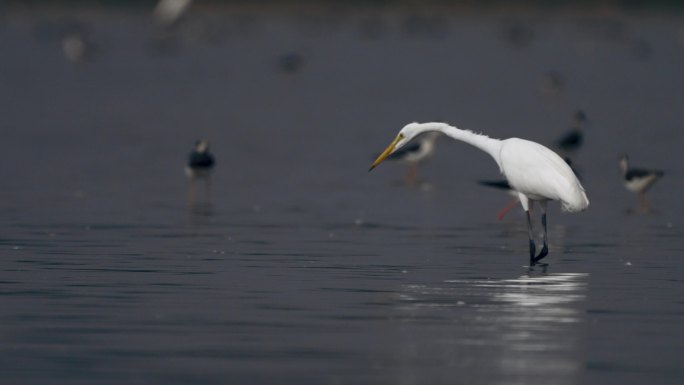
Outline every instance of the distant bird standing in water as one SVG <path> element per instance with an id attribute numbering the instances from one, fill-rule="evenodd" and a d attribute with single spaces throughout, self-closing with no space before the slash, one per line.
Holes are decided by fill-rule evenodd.
<path id="1" fill-rule="evenodd" d="M 188 177 L 193 178 L 201 178 L 209 176 L 215 164 L 214 156 L 210 153 L 208 141 L 203 139 L 196 142 L 194 150 L 190 153 L 185 170 Z"/>
<path id="2" fill-rule="evenodd" d="M 638 194 L 639 196 L 640 204 L 639 211 L 645 212 L 649 212 L 651 207 L 646 198 L 645 193 L 654 183 L 664 175 L 664 172 L 659 170 L 649 170 L 629 167 L 629 161 L 627 155 L 622 155 L 619 159 L 619 164 L 624 180 L 624 184 L 627 189 Z"/>
<path id="3" fill-rule="evenodd" d="M 507 180 L 503 179 L 499 180 L 484 180 L 478 181 L 481 185 L 498 189 L 503 190 L 513 197 L 510 202 L 497 213 L 497 219 L 502 220 L 508 212 L 512 209 L 517 205 L 519 201 L 517 191 L 513 190 Z"/>
<path id="4" fill-rule="evenodd" d="M 405 179 L 406 184 L 411 185 L 415 184 L 417 180 L 418 166 L 434 154 L 436 141 L 441 134 L 438 132 L 426 132 L 418 136 L 408 144 L 398 149 L 387 157 L 388 160 L 400 162 L 408 165 L 408 170 Z"/>
<path id="5" fill-rule="evenodd" d="M 581 147 L 584 141 L 584 129 L 587 123 L 587 119 L 586 115 L 582 110 L 578 110 L 575 114 L 574 119 L 574 124 L 569 131 L 559 138 L 556 142 L 556 147 L 567 156 L 568 155 L 573 153 Z"/>
<path id="6" fill-rule="evenodd" d="M 206 205 L 210 205 L 211 198 L 210 185 L 210 176 L 215 164 L 214 156 L 209 152 L 209 142 L 203 139 L 196 142 L 194 150 L 189 154 L 187 163 L 185 169 L 185 173 L 191 180 L 189 192 L 189 201 L 193 208 L 197 210 L 202 211 L 207 208 Z M 196 194 L 196 181 L 203 181 L 204 189 L 204 194 L 203 199 L 197 199 Z"/>
<path id="7" fill-rule="evenodd" d="M 588 207 L 589 201 L 581 184 L 568 164 L 553 151 L 538 143 L 518 138 L 511 138 L 503 140 L 495 139 L 467 130 L 462 130 L 444 123 L 432 122 L 430 123 L 411 123 L 402 128 L 397 136 L 372 164 L 369 171 L 373 169 L 393 153 L 402 148 L 419 134 L 427 132 L 440 132 L 456 140 L 467 143 L 489 154 L 495 161 L 513 190 L 517 192 L 521 204 L 526 213 L 528 226 L 530 261 L 530 268 L 535 265 L 548 254 L 546 211 L 548 201 L 553 200 L 560 201 L 563 210 L 573 212 L 583 211 Z M 536 256 L 536 245 L 530 211 L 536 201 L 541 208 L 542 214 L 541 220 L 544 232 L 543 239 L 543 247 L 540 253 Z M 457 165 L 462 168 L 468 165 Z"/>

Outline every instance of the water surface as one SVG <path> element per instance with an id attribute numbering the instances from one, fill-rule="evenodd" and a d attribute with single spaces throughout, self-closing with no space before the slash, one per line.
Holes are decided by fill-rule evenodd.
<path id="1" fill-rule="evenodd" d="M 520 11 L 505 14 L 461 9 L 312 9 L 197 8 L 180 29 L 162 32 L 142 9 L 49 9 L 16 7 L 0 18 L 0 48 L 7 58 L 0 62 L 1 149 L 0 259 L 0 380 L 16 384 L 179 384 L 184 383 L 429 384 L 678 384 L 683 379 L 684 321 L 682 240 L 679 153 L 684 54 L 680 15 Z M 555 205 L 549 215 L 550 267 L 527 271 L 527 229 L 519 209 L 500 222 L 494 217 L 509 197 L 477 185 L 477 179 L 498 177 L 494 161 L 464 144 L 442 141 L 434 158 L 421 170 L 419 186 L 403 186 L 401 165 L 384 164 L 368 175 L 369 163 L 407 121 L 443 120 L 497 137 L 519 136 L 549 144 L 569 127 L 574 109 L 583 108 L 590 118 L 586 144 L 575 157 L 592 205 L 585 214 L 562 214 Z M 616 156 L 627 151 L 635 164 L 666 169 L 666 177 L 648 193 L 656 211 L 648 216 L 627 213 L 638 201 L 620 185 Z M 199 180 L 193 187 L 183 174 L 184 157 L 198 137 L 210 138 L 218 163 L 209 187 Z M 74 63 L 63 53 L 63 35 L 75 22 L 93 44 L 93 55 Z"/>

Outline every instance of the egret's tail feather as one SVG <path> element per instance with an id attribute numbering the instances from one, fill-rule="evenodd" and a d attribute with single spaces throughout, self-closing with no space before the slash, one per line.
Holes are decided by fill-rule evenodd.
<path id="1" fill-rule="evenodd" d="M 570 201 L 561 201 L 561 207 L 563 211 L 571 212 L 575 212 L 584 211 L 589 205 L 589 201 L 583 189 L 576 200 Z"/>

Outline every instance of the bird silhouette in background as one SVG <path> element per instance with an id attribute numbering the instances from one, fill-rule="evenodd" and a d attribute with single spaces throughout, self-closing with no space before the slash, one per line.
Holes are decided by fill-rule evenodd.
<path id="1" fill-rule="evenodd" d="M 646 198 L 646 191 L 650 189 L 656 181 L 660 179 L 664 174 L 664 172 L 659 170 L 651 170 L 636 168 L 631 168 L 629 164 L 629 160 L 627 155 L 622 155 L 619 159 L 619 166 L 623 176 L 623 181 L 625 186 L 628 190 L 638 194 L 639 198 L 639 207 L 637 211 L 646 213 L 651 211 L 651 207 Z"/>
<path id="2" fill-rule="evenodd" d="M 498 180 L 482 180 L 478 182 L 480 184 L 484 186 L 490 187 L 505 191 L 513 197 L 506 206 L 497 212 L 497 220 L 503 220 L 506 214 L 516 206 L 519 202 L 518 193 L 512 189 L 509 183 L 506 179 L 500 179 Z"/>
<path id="3" fill-rule="evenodd" d="M 185 170 L 188 177 L 193 178 L 198 178 L 209 177 L 212 170 L 215 164 L 214 156 L 209 152 L 209 142 L 203 139 L 196 141 L 194 149 L 189 155 Z"/>
<path id="4" fill-rule="evenodd" d="M 407 185 L 415 185 L 418 179 L 418 167 L 434 154 L 436 141 L 441 134 L 438 132 L 427 132 L 417 136 L 409 143 L 398 149 L 387 157 L 388 160 L 399 162 L 407 165 L 408 169 L 404 180 Z"/>
<path id="5" fill-rule="evenodd" d="M 189 155 L 187 161 L 185 168 L 185 172 L 191 181 L 189 196 L 190 203 L 194 206 L 198 204 L 210 204 L 210 177 L 215 165 L 215 160 L 209 149 L 209 142 L 203 139 L 197 141 L 193 150 Z M 196 183 L 200 180 L 204 182 L 204 198 L 205 202 L 198 202 L 195 195 Z"/>
<path id="6" fill-rule="evenodd" d="M 168 27 L 174 25 L 180 20 L 190 7 L 192 0 L 159 0 L 154 9 L 153 14 L 158 23 L 164 27 Z"/>
<path id="7" fill-rule="evenodd" d="M 574 116 L 574 123 L 572 127 L 555 142 L 555 146 L 566 158 L 574 154 L 582 145 L 584 141 L 584 133 L 587 123 L 587 117 L 583 110 L 577 110 Z"/>

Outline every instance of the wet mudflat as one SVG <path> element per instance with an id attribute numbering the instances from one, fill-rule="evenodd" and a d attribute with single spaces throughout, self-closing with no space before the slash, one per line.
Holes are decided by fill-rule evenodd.
<path id="1" fill-rule="evenodd" d="M 683 237 L 679 151 L 684 94 L 682 16 L 670 13 L 498 11 L 396 8 L 195 8 L 177 29 L 162 31 L 142 8 L 64 9 L 14 7 L 0 17 L 0 102 L 2 114 L 0 217 L 0 380 L 17 384 L 179 384 L 183 383 L 428 384 L 679 384 L 684 376 Z M 496 213 L 510 197 L 478 185 L 476 180 L 497 177 L 496 165 L 488 156 L 462 144 L 441 140 L 434 157 L 419 172 L 419 183 L 403 185 L 403 166 L 385 163 L 369 174 L 366 170 L 373 158 L 407 121 L 442 120 L 496 137 L 518 136 L 551 145 L 569 126 L 578 107 L 587 112 L 586 144 L 573 156 L 592 204 L 584 214 L 564 214 L 554 205 L 549 214 L 549 267 L 527 271 L 527 228 L 519 208 L 497 222 Z M 625 151 L 635 164 L 664 169 L 667 175 L 648 194 L 655 211 L 648 215 L 629 213 L 638 200 L 622 186 L 616 158 Z M 182 169 L 194 140 L 208 137 L 218 162 L 210 181 L 188 181 Z M 73 57 L 71 31 L 86 35 L 90 54 Z"/>

